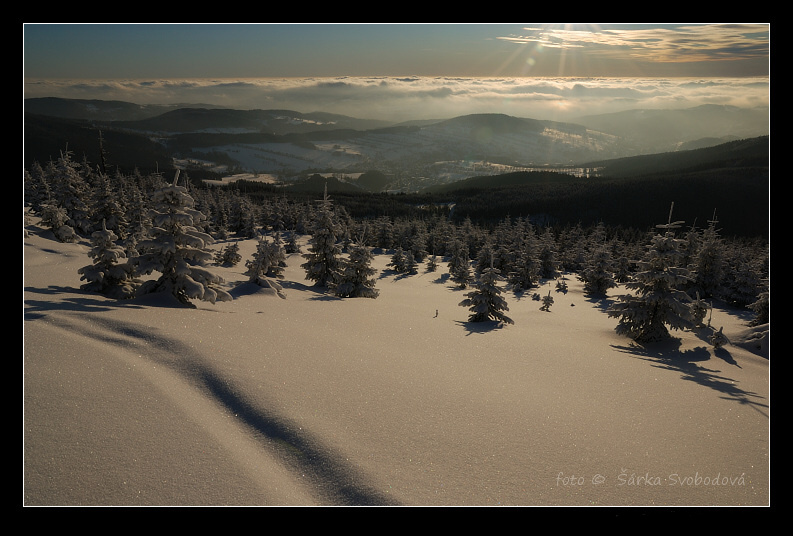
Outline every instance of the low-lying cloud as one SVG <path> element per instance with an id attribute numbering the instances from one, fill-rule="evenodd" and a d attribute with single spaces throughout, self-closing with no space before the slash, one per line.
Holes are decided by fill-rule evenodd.
<path id="1" fill-rule="evenodd" d="M 340 77 L 332 78 L 133 80 L 27 80 L 24 97 L 58 97 L 80 99 L 118 100 L 140 104 L 200 104 L 245 109 L 289 109 L 301 112 L 323 111 L 364 118 L 400 121 L 415 119 L 438 119 L 474 113 L 502 113 L 519 117 L 565 121 L 581 116 L 640 108 L 684 108 L 705 104 L 722 104 L 743 107 L 769 106 L 769 78 L 753 78 L 694 79 L 688 78 L 465 78 L 443 77 Z"/>

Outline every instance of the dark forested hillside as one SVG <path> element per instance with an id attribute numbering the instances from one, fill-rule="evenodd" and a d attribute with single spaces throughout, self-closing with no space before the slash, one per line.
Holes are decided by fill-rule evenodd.
<path id="1" fill-rule="evenodd" d="M 106 160 L 112 163 L 112 167 L 128 171 L 136 168 L 142 171 L 151 171 L 172 167 L 172 158 L 163 147 L 144 136 L 102 128 L 88 121 L 48 117 L 25 113 L 25 126 L 23 140 L 24 163 L 27 168 L 35 162 L 44 165 L 48 162 L 57 159 L 61 152 L 68 149 L 74 153 L 74 158 L 97 164 L 101 163 L 100 150 L 104 149 Z"/>

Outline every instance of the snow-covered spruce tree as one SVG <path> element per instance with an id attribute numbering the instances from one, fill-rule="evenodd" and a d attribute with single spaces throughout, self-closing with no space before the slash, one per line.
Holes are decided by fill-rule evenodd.
<path id="1" fill-rule="evenodd" d="M 391 257 L 390 262 L 386 266 L 391 268 L 394 272 L 399 273 L 405 273 L 407 269 L 406 260 L 406 256 L 404 251 L 402 247 L 397 247 Z"/>
<path id="2" fill-rule="evenodd" d="M 435 272 L 437 269 L 438 264 L 437 260 L 437 256 L 434 254 L 428 258 L 427 263 L 427 271 L 430 272 Z"/>
<path id="3" fill-rule="evenodd" d="M 380 292 L 375 287 L 376 281 L 373 277 L 377 271 L 371 266 L 373 255 L 368 247 L 360 241 L 349 246 L 348 259 L 343 262 L 343 266 L 334 290 L 336 295 L 343 298 L 356 298 L 360 297 L 371 298 L 377 298 Z"/>
<path id="4" fill-rule="evenodd" d="M 725 274 L 725 248 L 716 228 L 717 222 L 714 211 L 714 216 L 707 228 L 703 230 L 698 249 L 692 260 L 692 266 L 694 274 L 693 287 L 705 297 L 714 297 L 720 293 Z"/>
<path id="5" fill-rule="evenodd" d="M 133 264 L 128 262 L 123 248 L 117 244 L 118 236 L 111 230 L 107 229 L 103 220 L 101 229 L 93 232 L 91 240 L 92 246 L 88 254 L 94 260 L 93 264 L 78 269 L 81 279 L 87 281 L 81 288 L 88 291 L 100 293 L 112 298 L 125 299 L 133 297 L 140 283 L 135 277 L 135 268 Z"/>
<path id="6" fill-rule="evenodd" d="M 588 253 L 585 260 L 584 265 L 578 274 L 578 279 L 584 283 L 584 289 L 585 293 L 595 296 L 605 296 L 608 290 L 617 286 L 614 277 L 611 257 L 609 249 L 605 244 L 601 244 Z"/>
<path id="7" fill-rule="evenodd" d="M 300 253 L 301 251 L 299 244 L 297 242 L 297 235 L 295 230 L 290 230 L 288 234 L 287 239 L 285 245 L 285 253 Z"/>
<path id="8" fill-rule="evenodd" d="M 469 252 L 468 246 L 459 239 L 454 238 L 449 245 L 449 249 L 450 259 L 448 264 L 448 268 L 451 280 L 460 288 L 466 288 L 472 280 Z"/>
<path id="9" fill-rule="evenodd" d="M 306 279 L 313 281 L 316 287 L 332 287 L 341 268 L 341 249 L 337 242 L 337 235 L 338 229 L 333 217 L 331 206 L 326 187 L 324 197 L 320 204 L 314 224 L 308 253 L 302 255 L 307 261 L 300 266 L 306 271 Z"/>
<path id="10" fill-rule="evenodd" d="M 643 259 L 636 261 L 638 268 L 633 280 L 624 286 L 635 291 L 635 295 L 624 295 L 619 297 L 620 301 L 609 307 L 608 316 L 621 319 L 615 329 L 618 334 L 628 336 L 641 343 L 660 341 L 670 336 L 667 326 L 675 330 L 690 328 L 694 320 L 690 306 L 691 298 L 681 289 L 690 279 L 688 269 L 677 265 L 681 256 L 681 241 L 675 237 L 674 230 L 683 222 L 672 222 L 670 209 L 669 222 L 656 227 L 665 230 L 663 235 L 656 233 L 651 242 Z"/>
<path id="11" fill-rule="evenodd" d="M 66 209 L 54 203 L 45 203 L 40 206 L 41 220 L 41 224 L 44 228 L 48 228 L 52 230 L 56 238 L 61 242 L 68 243 L 76 241 L 77 236 L 74 230 L 68 223 L 69 219 Z"/>
<path id="12" fill-rule="evenodd" d="M 219 265 L 234 266 L 240 262 L 242 258 L 239 252 L 239 244 L 235 242 L 227 245 L 215 254 L 215 263 Z"/>
<path id="13" fill-rule="evenodd" d="M 280 297 L 285 298 L 282 285 L 273 280 L 278 279 L 283 279 L 283 273 L 285 262 L 285 253 L 282 247 L 278 243 L 269 241 L 264 237 L 259 237 L 256 251 L 250 260 L 246 261 L 246 270 L 245 275 L 248 276 L 250 282 L 262 287 L 274 289 Z"/>
<path id="14" fill-rule="evenodd" d="M 546 228 L 541 235 L 539 242 L 539 250 L 538 255 L 540 263 L 540 277 L 546 279 L 554 279 L 558 277 L 559 273 L 558 269 L 559 265 L 558 255 L 555 237 L 553 232 L 550 228 Z"/>
<path id="15" fill-rule="evenodd" d="M 541 265 L 538 242 L 532 226 L 527 221 L 524 225 L 525 230 L 521 231 L 514 246 L 514 262 L 512 269 L 508 275 L 508 281 L 512 288 L 516 292 L 521 292 L 537 286 L 539 284 Z"/>
<path id="16" fill-rule="evenodd" d="M 754 326 L 765 324 L 770 322 L 770 292 L 767 290 L 760 293 L 757 301 L 748 305 L 748 308 L 754 312 L 756 316 L 749 323 L 749 325 Z"/>
<path id="17" fill-rule="evenodd" d="M 501 290 L 498 285 L 499 271 L 492 267 L 483 270 L 480 277 L 474 284 L 476 290 L 466 293 L 467 298 L 460 302 L 460 306 L 468 307 L 471 312 L 469 322 L 482 322 L 491 320 L 503 323 L 514 324 L 513 320 L 502 312 L 509 310 L 507 303 L 501 295 Z"/>
<path id="18" fill-rule="evenodd" d="M 121 239 L 126 239 L 126 233 L 127 225 L 125 210 L 121 202 L 121 197 L 116 189 L 114 189 L 109 178 L 105 174 L 101 173 L 95 177 L 96 186 L 93 191 L 92 200 L 92 212 L 94 219 L 97 223 L 101 221 L 103 226 L 102 229 L 107 229 L 112 231 Z M 116 180 L 121 181 L 121 177 L 117 175 Z"/>
<path id="19" fill-rule="evenodd" d="M 548 294 L 542 298 L 542 305 L 539 309 L 546 312 L 550 312 L 550 308 L 553 303 L 554 303 L 554 299 L 551 295 L 551 291 L 549 290 Z"/>
<path id="20" fill-rule="evenodd" d="M 77 233 L 87 235 L 90 231 L 93 224 L 93 219 L 89 202 L 91 188 L 79 171 L 79 165 L 72 160 L 70 151 L 63 151 L 55 164 L 51 162 L 46 171 L 54 203 L 65 209 L 68 219 L 68 225 Z"/>
<path id="21" fill-rule="evenodd" d="M 146 281 L 138 290 L 138 295 L 160 292 L 168 292 L 185 305 L 193 306 L 190 300 L 194 298 L 212 302 L 233 300 L 231 295 L 217 286 L 224 280 L 203 267 L 213 258 L 213 252 L 207 246 L 215 242 L 210 235 L 197 231 L 193 222 L 203 217 L 202 213 L 193 209 L 193 199 L 184 187 L 177 185 L 179 174 L 178 169 L 174 183 L 153 192 L 151 215 L 152 222 L 151 237 L 139 244 L 144 253 L 134 259 L 139 275 L 148 275 L 155 271 L 162 273 L 158 279 Z"/>

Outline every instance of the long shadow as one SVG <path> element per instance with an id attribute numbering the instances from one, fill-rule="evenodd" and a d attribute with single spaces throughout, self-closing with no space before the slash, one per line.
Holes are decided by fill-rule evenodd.
<path id="1" fill-rule="evenodd" d="M 298 426 L 289 423 L 268 412 L 254 406 L 232 390 L 224 380 L 204 369 L 201 379 L 210 392 L 239 419 L 254 430 L 274 448 L 288 465 L 295 471 L 309 476 L 331 504 L 342 506 L 397 506 L 397 503 L 363 483 L 352 467 L 340 462 L 340 455 L 327 455 L 327 449 L 320 445 Z"/>
<path id="2" fill-rule="evenodd" d="M 88 335 L 112 344 L 128 346 L 130 340 L 141 341 L 150 346 L 153 351 L 145 353 L 147 359 L 169 367 L 198 389 L 204 390 L 253 432 L 264 449 L 274 450 L 280 458 L 292 471 L 311 480 L 323 501 L 331 505 L 348 506 L 377 506 L 398 505 L 398 503 L 368 485 L 354 467 L 344 462 L 344 456 L 333 452 L 300 426 L 251 402 L 233 388 L 233 384 L 216 372 L 196 355 L 195 349 L 159 333 L 152 334 L 151 329 L 100 318 L 92 318 L 93 332 Z"/>
<path id="3" fill-rule="evenodd" d="M 711 359 L 709 349 L 704 346 L 682 351 L 680 349 L 680 342 L 677 338 L 665 341 L 643 345 L 635 342 L 626 346 L 612 345 L 616 350 L 650 362 L 656 367 L 680 373 L 683 380 L 691 381 L 720 393 L 722 399 L 735 401 L 742 405 L 748 405 L 768 418 L 768 405 L 760 395 L 739 388 L 735 380 L 722 375 L 716 370 L 707 368 L 697 363 L 703 363 Z"/>
<path id="4" fill-rule="evenodd" d="M 45 288 L 24 287 L 24 292 L 32 294 L 39 294 L 43 296 L 52 296 L 64 294 L 72 294 L 77 296 L 69 297 L 59 301 L 25 299 L 23 303 L 24 307 L 24 312 L 23 316 L 25 320 L 34 320 L 54 311 L 71 311 L 84 313 L 109 311 L 121 307 L 143 307 L 128 300 L 114 300 L 106 298 L 98 294 L 68 287 L 49 286 Z"/>

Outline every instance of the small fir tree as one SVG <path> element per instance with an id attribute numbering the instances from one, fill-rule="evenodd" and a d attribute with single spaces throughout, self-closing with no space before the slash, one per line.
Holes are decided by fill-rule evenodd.
<path id="1" fill-rule="evenodd" d="M 617 286 L 613 276 L 611 256 L 609 249 L 604 245 L 600 245 L 595 247 L 593 251 L 587 255 L 584 265 L 578 275 L 578 279 L 584 282 L 584 291 L 588 294 L 598 296 L 605 296 L 608 290 Z"/>
<path id="2" fill-rule="evenodd" d="M 215 260 L 216 264 L 228 266 L 234 266 L 240 262 L 242 258 L 239 252 L 239 244 L 235 243 L 227 245 L 215 254 Z"/>
<path id="3" fill-rule="evenodd" d="M 638 270 L 633 281 L 626 283 L 626 287 L 635 290 L 635 295 L 626 295 L 619 297 L 620 301 L 609 308 L 608 315 L 620 319 L 616 330 L 618 334 L 629 336 L 639 342 L 653 342 L 670 337 L 667 327 L 677 330 L 692 326 L 693 318 L 690 304 L 691 298 L 680 288 L 690 280 L 688 269 L 678 266 L 681 241 L 674 236 L 674 230 L 683 222 L 672 222 L 670 209 L 669 223 L 656 226 L 665 230 L 664 235 L 656 234 L 653 238 L 644 259 L 637 261 Z"/>
<path id="4" fill-rule="evenodd" d="M 282 247 L 278 243 L 269 241 L 264 237 L 260 237 L 257 244 L 257 249 L 250 260 L 246 261 L 246 270 L 245 275 L 248 276 L 250 282 L 262 287 L 274 289 L 280 297 L 285 298 L 283 291 L 283 287 L 274 280 L 283 279 L 283 273 L 285 261 L 285 254 Z"/>
<path id="5" fill-rule="evenodd" d="M 428 258 L 426 267 L 428 272 L 435 272 L 437 269 L 438 264 L 437 261 L 437 256 L 433 254 L 432 256 Z"/>
<path id="6" fill-rule="evenodd" d="M 470 260 L 467 246 L 458 239 L 453 239 L 450 245 L 451 255 L 450 260 L 448 264 L 448 268 L 451 279 L 460 288 L 466 288 L 472 280 Z"/>
<path id="7" fill-rule="evenodd" d="M 69 220 L 67 212 L 64 208 L 52 203 L 46 203 L 41 206 L 41 224 L 44 228 L 48 228 L 52 230 L 57 240 L 61 242 L 67 243 L 76 242 L 77 235 L 72 227 L 68 223 Z"/>
<path id="8" fill-rule="evenodd" d="M 326 186 L 324 197 L 321 203 L 310 242 L 309 253 L 303 255 L 307 261 L 300 266 L 306 270 L 306 279 L 314 281 L 316 287 L 332 287 L 341 268 L 341 249 L 337 242 L 337 236 L 338 228 L 334 221 Z"/>
<path id="9" fill-rule="evenodd" d="M 725 248 L 716 228 L 717 222 L 714 211 L 714 216 L 707 228 L 703 231 L 699 247 L 692 260 L 692 265 L 694 273 L 694 287 L 702 293 L 703 297 L 713 297 L 719 294 L 724 279 L 726 266 L 725 257 Z"/>
<path id="10" fill-rule="evenodd" d="M 466 294 L 467 298 L 460 302 L 460 306 L 468 307 L 471 312 L 469 319 L 470 322 L 482 322 L 490 320 L 496 321 L 501 323 L 514 324 L 513 320 L 506 316 L 503 312 L 509 310 L 507 303 L 501 295 L 501 290 L 498 285 L 498 277 L 500 272 L 496 269 L 491 267 L 483 270 L 481 276 L 475 284 L 476 289 Z"/>
<path id="11" fill-rule="evenodd" d="M 552 306 L 554 302 L 554 298 L 551 295 L 551 291 L 549 290 L 548 294 L 542 298 L 542 305 L 539 309 L 546 312 L 550 311 L 551 304 Z"/>
<path id="12" fill-rule="evenodd" d="M 391 268 L 394 272 L 399 273 L 403 273 L 407 271 L 407 259 L 404 251 L 402 247 L 397 247 L 391 257 L 390 262 L 386 266 Z"/>
<path id="13" fill-rule="evenodd" d="M 378 298 L 379 292 L 375 287 L 376 280 L 372 277 L 377 272 L 371 265 L 373 256 L 369 248 L 362 243 L 358 242 L 350 246 L 348 259 L 344 263 L 339 279 L 335 287 L 335 295 L 345 298 L 349 297 L 354 298 L 360 297 L 371 298 Z"/>
<path id="14" fill-rule="evenodd" d="M 194 201 L 185 188 L 177 185 L 179 174 L 178 169 L 174 182 L 155 191 L 152 196 L 153 207 L 151 211 L 153 225 L 150 238 L 141 242 L 139 247 L 146 252 L 134 259 L 139 275 L 148 275 L 155 271 L 162 273 L 158 279 L 146 281 L 138 289 L 138 295 L 160 292 L 168 292 L 184 305 L 193 306 L 190 300 L 195 298 L 214 303 L 218 301 L 232 301 L 232 296 L 218 286 L 225 280 L 203 267 L 213 258 L 213 252 L 207 247 L 214 242 L 210 235 L 198 231 L 193 224 L 204 215 L 192 208 Z"/>
<path id="15" fill-rule="evenodd" d="M 94 260 L 93 264 L 78 269 L 81 279 L 87 281 L 81 288 L 88 291 L 97 292 L 113 298 L 124 299 L 133 297 L 140 283 L 135 277 L 135 267 L 127 261 L 124 249 L 116 243 L 118 238 L 112 230 L 107 229 L 103 220 L 102 229 L 92 232 L 92 246 L 88 254 Z"/>

